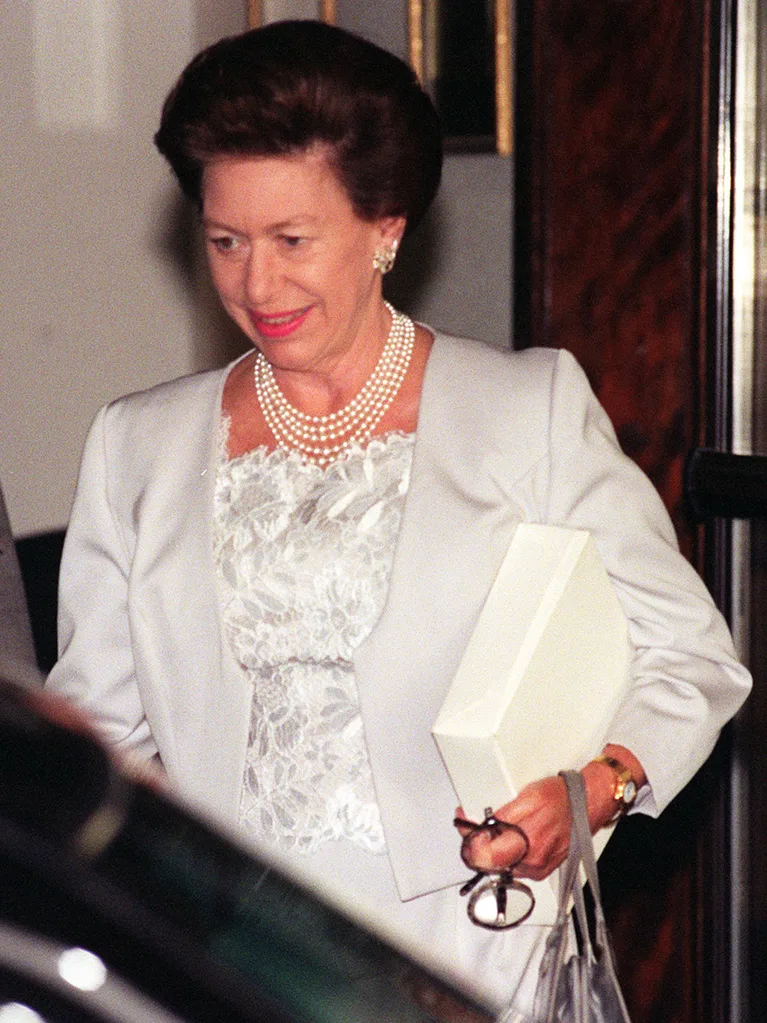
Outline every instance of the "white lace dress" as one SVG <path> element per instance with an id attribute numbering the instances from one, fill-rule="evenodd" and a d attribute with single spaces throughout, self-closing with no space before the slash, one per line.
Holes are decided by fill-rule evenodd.
<path id="1" fill-rule="evenodd" d="M 240 804 L 240 824 L 259 847 L 277 857 L 323 894 L 483 997 L 499 1004 L 511 995 L 528 958 L 539 928 L 501 935 L 480 930 L 467 920 L 464 902 L 453 888 L 404 903 L 399 899 L 389 863 L 366 749 L 352 661 L 354 650 L 371 631 L 383 608 L 409 477 L 414 437 L 393 432 L 323 469 L 303 461 L 297 453 L 260 448 L 227 461 L 225 435 L 222 439 L 215 502 L 215 555 L 224 590 L 223 622 L 229 644 L 253 684 L 253 696 L 248 751 Z"/>

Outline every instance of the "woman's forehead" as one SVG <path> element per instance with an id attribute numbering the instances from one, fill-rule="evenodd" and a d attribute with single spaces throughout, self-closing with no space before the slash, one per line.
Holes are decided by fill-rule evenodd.
<path id="1" fill-rule="evenodd" d="M 291 221 L 297 219 L 323 220 L 330 216 L 356 217 L 351 202 L 323 150 L 314 149 L 294 154 L 250 157 L 225 156 L 207 163 L 203 177 L 202 196 L 203 221 L 207 221 L 243 215 L 253 218 L 264 218 L 272 222 Z"/>

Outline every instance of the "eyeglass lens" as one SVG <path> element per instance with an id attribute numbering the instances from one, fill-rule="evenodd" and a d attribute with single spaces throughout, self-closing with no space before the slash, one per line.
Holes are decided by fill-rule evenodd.
<path id="1" fill-rule="evenodd" d="M 510 879 L 492 878 L 479 886 L 472 895 L 467 906 L 467 912 L 472 921 L 482 926 L 494 929 L 501 929 L 514 926 L 525 920 L 531 914 L 534 904 L 532 893 L 528 887 Z"/>
<path id="2" fill-rule="evenodd" d="M 524 921 L 531 914 L 535 904 L 533 893 L 528 886 L 514 879 L 511 871 L 515 863 L 496 873 L 479 872 L 460 889 L 461 896 L 472 892 L 467 907 L 467 912 L 471 920 L 478 925 L 493 929 L 502 929 L 514 926 Z M 484 831 L 496 837 L 505 831 L 516 831 L 525 843 L 517 862 L 523 860 L 529 846 L 526 834 L 516 825 L 497 819 L 488 807 L 483 823 L 478 824 L 457 818 L 455 824 L 471 829 L 464 837 L 461 854 L 468 866 L 472 860 L 467 854 L 473 838 Z"/>

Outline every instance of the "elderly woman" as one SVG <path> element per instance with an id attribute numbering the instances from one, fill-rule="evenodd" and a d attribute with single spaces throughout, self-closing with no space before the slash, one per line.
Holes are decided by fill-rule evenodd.
<path id="1" fill-rule="evenodd" d="M 658 814 L 696 771 L 748 691 L 749 677 L 736 661 L 727 629 L 698 577 L 677 551 L 670 523 L 650 483 L 619 450 L 613 431 L 574 360 L 564 351 L 501 352 L 415 323 L 382 300 L 382 282 L 404 234 L 417 224 L 439 186 L 441 147 L 436 113 L 408 66 L 373 45 L 320 23 L 280 23 L 219 42 L 191 62 L 165 104 L 157 144 L 200 211 L 212 278 L 224 307 L 253 345 L 233 365 L 123 398 L 98 413 L 88 438 L 62 566 L 59 661 L 48 684 L 92 713 L 108 742 L 137 760 L 158 763 L 181 794 L 247 833 L 258 845 L 435 962 L 491 1005 L 529 1006 L 540 927 L 528 925 L 495 934 L 471 923 L 455 886 L 466 879 L 453 822 L 456 797 L 429 732 L 517 523 L 525 521 L 589 529 L 626 612 L 634 646 L 633 687 L 612 722 L 607 757 L 582 766 L 594 831 L 627 808 Z M 570 825 L 564 784 L 555 776 L 531 785 L 496 815 L 523 828 L 530 845 L 515 874 L 539 880 L 566 856 Z M 473 850 L 480 867 L 518 860 L 520 838 L 511 830 Z"/>

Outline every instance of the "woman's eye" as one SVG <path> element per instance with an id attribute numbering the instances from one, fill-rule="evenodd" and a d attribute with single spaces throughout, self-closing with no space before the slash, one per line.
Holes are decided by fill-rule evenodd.
<path id="1" fill-rule="evenodd" d="M 281 238 L 286 247 L 291 248 L 297 248 L 305 239 L 301 236 L 287 235 L 282 235 Z"/>
<path id="2" fill-rule="evenodd" d="M 208 243 L 217 251 L 221 253 L 230 253 L 236 250 L 238 246 L 238 241 L 235 237 L 227 235 L 209 236 Z"/>

